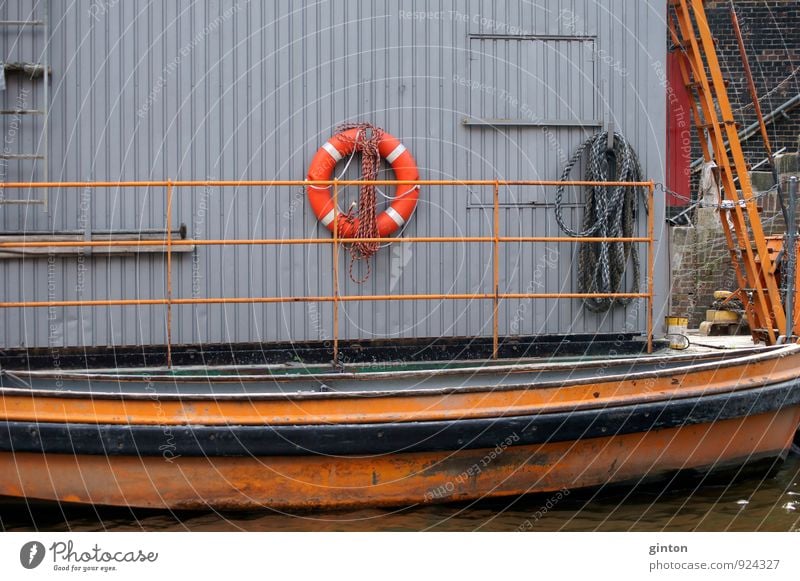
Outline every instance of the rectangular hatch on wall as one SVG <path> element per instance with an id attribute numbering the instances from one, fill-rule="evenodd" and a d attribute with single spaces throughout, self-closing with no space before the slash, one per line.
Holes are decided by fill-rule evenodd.
<path id="1" fill-rule="evenodd" d="M 469 116 L 462 121 L 467 126 L 520 126 L 595 127 L 603 125 L 598 119 L 596 68 L 596 38 L 592 36 L 470 34 L 469 39 L 470 56 L 469 69 Z"/>

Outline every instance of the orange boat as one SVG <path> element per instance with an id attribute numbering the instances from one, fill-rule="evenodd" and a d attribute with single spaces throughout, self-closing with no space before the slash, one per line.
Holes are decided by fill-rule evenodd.
<path id="1" fill-rule="evenodd" d="M 86 372 L 59 370 L 3 370 L 0 379 L 0 495 L 82 503 L 155 508 L 298 509 L 404 505 L 498 497 L 617 483 L 632 483 L 688 469 L 705 471 L 787 456 L 800 420 L 800 345 L 790 345 L 705 354 L 661 355 L 538 362 L 527 360 L 450 362 L 443 367 L 427 362 L 373 371 L 351 364 L 338 369 L 287 365 L 109 369 Z"/>
<path id="2" fill-rule="evenodd" d="M 582 299 L 593 314 L 646 298 L 646 312 L 627 312 L 632 328 L 616 337 L 641 334 L 652 352 L 654 299 L 664 304 L 668 288 L 654 289 L 659 278 L 668 284 L 667 261 L 656 278 L 656 230 L 663 213 L 629 143 L 609 124 L 575 150 L 558 180 L 420 179 L 413 156 L 399 140 L 368 123 L 347 124 L 315 153 L 307 180 L 3 181 L 0 192 L 19 191 L 19 197 L 7 199 L 26 213 L 5 222 L 28 226 L 29 204 L 48 202 L 30 192 L 82 191 L 80 204 L 56 206 L 29 224 L 47 225 L 47 230 L 13 232 L 0 243 L 1 254 L 15 260 L 69 251 L 82 259 L 89 249 L 121 255 L 135 249 L 164 254 L 164 297 L 149 296 L 161 284 L 156 276 L 138 280 L 139 266 L 107 288 L 126 298 L 83 298 L 82 283 L 57 297 L 55 278 L 73 281 L 71 271 L 48 270 L 6 270 L 26 282 L 0 300 L 0 309 L 164 306 L 164 338 L 153 324 L 148 347 L 119 346 L 83 332 L 88 318 L 62 316 L 45 343 L 38 330 L 53 323 L 20 314 L 15 337 L 6 339 L 0 357 L 0 496 L 133 507 L 303 510 L 463 501 L 642 481 L 684 470 L 707 471 L 787 456 L 800 423 L 799 275 L 779 247 L 797 250 L 794 228 L 782 243 L 766 238 L 724 78 L 702 2 L 670 1 L 667 26 L 705 162 L 717 167 L 720 223 L 736 274 L 738 300 L 754 340 L 770 346 L 702 354 L 530 359 L 542 337 L 523 339 L 513 325 L 501 336 L 500 301 Z M 248 288 L 245 296 L 179 296 L 189 279 L 188 263 L 174 269 L 176 219 L 207 212 L 188 195 L 198 188 L 305 187 L 313 213 L 333 238 L 259 238 L 255 233 L 284 230 L 261 222 L 261 209 L 233 230 L 253 233 L 248 238 L 222 239 L 195 237 L 180 246 L 248 248 L 307 245 L 331 249 L 330 295 L 311 296 L 270 295 Z M 416 271 L 409 285 L 415 292 L 362 293 L 340 280 L 341 247 L 352 243 L 350 279 L 356 285 L 352 264 L 397 239 L 417 207 L 420 186 L 491 188 L 491 217 L 475 237 L 422 228 L 399 242 L 432 244 L 491 243 L 491 282 L 464 279 L 464 293 L 419 284 L 425 271 Z M 330 304 L 331 305 L 331 344 L 316 351 L 338 365 L 258 362 L 250 365 L 187 366 L 173 358 L 173 306 Z M 339 366 L 340 336 L 339 316 L 343 303 L 431 301 L 492 301 L 491 348 L 472 361 L 452 360 L 443 339 L 421 333 L 407 352 L 428 350 L 447 360 Z M 577 255 L 578 272 L 552 288 L 562 291 L 574 279 L 579 292 L 511 292 L 533 265 L 502 267 L 501 244 L 575 243 L 591 250 Z M 83 207 L 91 191 L 125 189 L 148 201 L 151 188 L 164 189 L 164 230 L 93 233 Z M 535 236 L 536 214 L 501 214 L 501 189 L 556 187 L 554 218 L 565 236 Z M 520 108 L 518 119 L 470 118 L 457 126 L 570 128 L 581 133 L 597 124 L 569 116 L 545 122 L 528 118 Z M 114 360 L 123 348 L 147 356 L 160 349 L 167 367 L 97 368 L 95 358 Z M 566 187 L 587 187 L 585 207 L 574 214 L 583 229 L 571 230 L 561 213 Z M 272 265 L 258 277 L 300 277 L 306 264 L 317 278 L 315 258 Z M 642 107 L 648 130 L 626 111 L 609 109 L 609 117 L 629 117 L 639 136 L 659 134 L 644 100 L 615 101 Z M 402 99 L 405 122 L 419 129 L 423 109 L 421 86 Z M 336 163 L 361 151 L 364 180 L 334 178 Z M 205 254 L 222 280 L 236 269 L 257 264 Z M 359 353 L 377 336 L 387 352 L 400 346 L 395 334 L 357 333 Z M 345 186 L 361 186 L 357 218 L 339 207 Z M 522 165 L 489 157 L 476 164 L 465 158 L 469 174 Z M 466 35 L 468 51 L 475 40 L 497 47 L 518 35 Z M 389 208 L 377 215 L 376 188 L 396 186 Z M 646 292 L 639 292 L 639 253 L 631 247 L 646 242 Z M 362 114 L 395 117 L 390 109 L 372 109 L 373 103 L 395 103 L 374 92 Z M 583 182 L 568 179 L 585 152 L 593 157 Z M 137 145 L 138 158 L 161 160 L 165 141 L 156 139 L 152 151 Z M 292 134 L 273 145 L 279 157 L 308 136 Z M 538 195 L 529 202 L 514 197 L 512 206 L 523 211 L 551 203 Z M 592 342 L 600 343 L 600 328 L 614 328 L 614 317 L 604 318 L 597 330 L 584 318 Z M 79 230 L 54 230 L 80 205 Z M 219 209 L 220 232 L 246 211 Z M 71 370 L 61 363 L 61 354 L 85 358 L 86 370 Z M 413 138 L 428 147 L 450 130 L 430 130 Z M 322 337 L 307 324 L 287 334 L 289 338 Z M 495 143 L 471 138 L 452 152 L 482 153 L 472 145 Z M 377 180 L 381 158 L 392 166 L 396 180 Z M 259 352 L 281 350 L 278 334 L 257 345 Z M 37 350 L 47 350 L 51 368 L 31 366 Z M 442 253 L 426 270 L 444 282 Z M 583 268 L 594 262 L 602 284 L 589 284 Z M 595 36 L 565 35 L 553 41 L 595 42 Z M 276 318 L 253 314 L 255 327 L 279 324 Z M 451 172 L 434 157 L 423 164 L 439 173 Z M 770 149 L 757 97 L 753 99 L 764 141 Z M 263 338 L 246 333 L 223 348 Z M 468 343 L 489 341 L 482 325 Z M 128 265 L 97 274 L 110 281 Z M 98 215 L 117 223 L 103 201 Z M 46 271 L 48 298 L 41 301 L 41 282 Z M 205 357 L 207 345 L 183 346 Z M 788 189 L 791 209 L 796 198 L 796 181 Z M 308 231 L 299 219 L 288 232 Z M 54 102 L 55 111 L 70 111 L 66 102 Z M 541 143 L 554 150 L 549 129 Z M 313 129 L 312 114 L 297 124 Z M 647 212 L 636 209 L 646 191 Z M 516 232 L 515 215 L 529 229 Z M 463 262 L 483 260 L 482 254 L 470 254 Z M 252 170 L 270 176 L 270 164 Z M 756 92 L 744 58 L 747 83 Z M 501 272 L 515 283 L 501 285 Z M 517 265 L 535 256 L 519 254 Z M 296 355 L 295 343 L 282 350 Z M 506 146 L 492 149 L 508 157 Z M 511 143 L 504 129 L 496 135 Z M 297 87 L 312 83 L 298 77 Z"/>

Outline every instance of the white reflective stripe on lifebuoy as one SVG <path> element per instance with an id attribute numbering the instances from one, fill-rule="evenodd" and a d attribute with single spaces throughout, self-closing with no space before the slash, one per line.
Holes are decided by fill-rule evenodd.
<path id="1" fill-rule="evenodd" d="M 405 219 L 393 208 L 390 205 L 384 212 L 396 223 L 398 227 L 402 227 L 405 223 Z"/>
<path id="2" fill-rule="evenodd" d="M 340 161 L 343 157 L 341 153 L 336 149 L 336 147 L 329 142 L 325 142 L 322 147 L 334 160 L 336 162 Z"/>
<path id="3" fill-rule="evenodd" d="M 335 217 L 335 209 L 331 209 L 321 220 L 321 223 L 326 227 L 330 225 L 333 221 Z"/>
<path id="4" fill-rule="evenodd" d="M 398 144 L 396 148 L 386 157 L 386 161 L 390 164 L 394 163 L 399 156 L 403 154 L 407 150 L 403 144 Z"/>

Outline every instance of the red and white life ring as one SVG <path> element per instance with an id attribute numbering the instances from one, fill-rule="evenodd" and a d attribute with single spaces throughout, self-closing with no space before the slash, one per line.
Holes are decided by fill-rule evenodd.
<path id="1" fill-rule="evenodd" d="M 332 180 L 336 164 L 344 158 L 352 154 L 356 146 L 358 134 L 361 129 L 355 128 L 340 132 L 329 139 L 315 154 L 310 165 L 307 179 L 313 181 L 325 181 Z M 334 221 L 338 221 L 338 233 L 340 237 L 350 238 L 355 236 L 358 225 L 358 218 L 344 214 L 340 208 L 334 208 L 331 187 L 308 185 L 307 192 L 310 204 L 317 218 L 333 233 Z M 379 237 L 387 237 L 394 233 L 408 221 L 414 212 L 419 196 L 419 186 L 401 184 L 396 187 L 395 195 L 390 204 L 376 219 Z M 397 180 L 419 180 L 419 174 L 414 158 L 397 138 L 384 132 L 379 143 L 379 153 L 392 167 Z"/>

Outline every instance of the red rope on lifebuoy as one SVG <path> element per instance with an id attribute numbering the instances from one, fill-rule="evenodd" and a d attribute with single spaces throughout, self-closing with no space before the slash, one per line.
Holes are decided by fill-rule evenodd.
<path id="1" fill-rule="evenodd" d="M 377 178 L 381 157 L 391 165 L 398 180 L 411 181 L 420 179 L 414 159 L 398 139 L 369 123 L 351 123 L 336 128 L 338 132 L 319 149 L 312 160 L 307 179 L 315 181 L 330 181 L 338 161 L 357 152 L 362 154 L 362 179 L 372 181 Z M 357 217 L 334 207 L 330 188 L 310 185 L 307 190 L 312 209 L 319 220 L 331 231 L 336 227 L 341 237 L 366 239 L 390 236 L 406 224 L 415 210 L 419 194 L 419 186 L 399 185 L 389 207 L 377 216 L 376 186 L 366 183 L 360 189 Z M 369 259 L 379 250 L 381 244 L 374 242 L 355 242 L 351 248 L 350 278 L 356 283 L 364 282 L 370 275 Z M 356 279 L 353 274 L 353 264 L 359 260 L 366 260 L 368 269 L 364 279 Z"/>
<path id="2" fill-rule="evenodd" d="M 383 130 L 368 123 L 353 123 L 340 125 L 337 129 L 341 134 L 352 129 L 358 130 L 353 145 L 353 151 L 361 153 L 361 179 L 372 181 L 377 179 L 381 158 L 378 147 L 383 134 Z M 360 192 L 358 204 L 358 218 L 354 238 L 359 239 L 378 238 L 376 186 L 372 184 L 365 184 L 360 187 Z M 369 260 L 380 248 L 380 244 L 376 242 L 356 242 L 351 245 L 350 249 L 351 257 L 349 269 L 349 277 L 355 282 L 360 284 L 368 280 L 371 273 L 371 268 Z M 363 278 L 357 280 L 353 273 L 353 267 L 356 261 L 366 261 L 367 270 Z"/>

